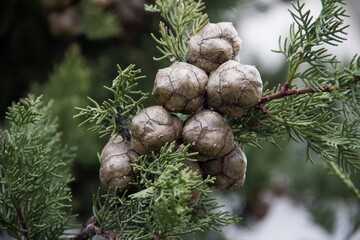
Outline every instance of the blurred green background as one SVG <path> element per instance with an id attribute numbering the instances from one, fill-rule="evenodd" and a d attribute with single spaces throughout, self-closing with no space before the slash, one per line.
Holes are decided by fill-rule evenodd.
<path id="1" fill-rule="evenodd" d="M 158 32 L 159 15 L 144 12 L 144 0 L 1 0 L 0 8 L 0 129 L 4 127 L 4 116 L 8 106 L 30 93 L 37 95 L 43 95 L 45 100 L 54 100 L 53 112 L 58 117 L 64 143 L 77 148 L 77 156 L 72 167 L 75 180 L 72 185 L 74 200 L 74 212 L 79 215 L 79 221 L 84 222 L 91 214 L 92 195 L 96 192 L 100 184 L 98 177 L 99 164 L 97 156 L 108 139 L 99 139 L 98 134 L 87 131 L 85 127 L 77 127 L 81 120 L 72 118 L 77 113 L 76 106 L 83 107 L 91 103 L 86 99 L 87 95 L 100 102 L 109 97 L 109 92 L 104 89 L 104 85 L 109 86 L 117 74 L 117 64 L 124 68 L 133 62 L 147 77 L 139 86 L 146 92 L 151 92 L 154 77 L 158 69 L 169 65 L 169 62 L 155 62 L 152 58 L 159 55 L 150 34 Z M 359 213 L 359 207 L 351 194 L 338 179 L 331 175 L 320 160 L 310 164 L 305 162 L 305 146 L 280 142 L 281 150 L 272 145 L 264 144 L 262 149 L 245 148 L 248 161 L 247 181 L 244 188 L 238 190 L 214 193 L 226 202 L 235 197 L 235 204 L 231 210 L 244 219 L 237 227 L 251 226 L 267 216 L 273 199 L 286 197 L 308 209 L 314 222 L 321 225 L 330 235 L 336 230 L 338 204 L 355 206 L 355 212 Z M 206 0 L 207 12 L 212 22 L 223 21 L 237 22 L 237 10 L 250 1 L 240 0 L 212 1 Z M 286 64 L 270 72 L 253 62 L 260 70 L 263 79 L 271 79 L 271 86 L 283 81 L 286 77 Z M 352 214 L 349 235 L 359 227 L 360 214 Z M 194 239 L 221 239 L 220 234 L 210 233 L 203 235 L 196 235 Z M 254 8 L 258 11 L 266 11 L 266 1 L 255 1 Z M 151 97 L 147 105 L 155 104 Z M 273 1 L 278 3 L 287 1 Z"/>

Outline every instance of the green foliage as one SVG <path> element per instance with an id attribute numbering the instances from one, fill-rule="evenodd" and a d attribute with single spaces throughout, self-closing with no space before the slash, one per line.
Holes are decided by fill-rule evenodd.
<path id="1" fill-rule="evenodd" d="M 90 127 L 89 130 L 100 133 L 102 137 L 109 134 L 120 133 L 124 136 L 129 137 L 128 128 L 131 120 L 141 107 L 143 102 L 147 97 L 148 95 L 139 90 L 135 90 L 139 80 L 146 77 L 141 75 L 140 76 L 141 70 L 135 69 L 135 65 L 131 65 L 123 70 L 118 66 L 118 71 L 119 75 L 114 79 L 111 87 L 104 87 L 113 94 L 113 98 L 104 101 L 101 105 L 91 98 L 88 99 L 94 104 L 94 107 L 87 106 L 86 108 L 77 108 L 80 112 L 74 117 L 83 117 L 86 119 L 80 124 L 90 123 L 94 123 L 94 126 Z M 138 100 L 134 98 L 138 96 Z"/>
<path id="2" fill-rule="evenodd" d="M 157 49 L 161 52 L 162 56 L 158 58 L 153 58 L 156 60 L 168 59 L 173 62 L 178 61 L 186 61 L 187 51 L 187 44 L 189 39 L 203 28 L 209 22 L 207 14 L 202 12 L 205 8 L 204 4 L 201 0 L 196 2 L 192 0 L 181 0 L 177 1 L 169 0 L 162 1 L 160 0 L 156 0 L 154 5 L 146 5 L 145 9 L 150 12 L 155 12 L 160 13 L 161 16 L 167 23 L 160 21 L 159 29 L 160 38 L 157 38 L 153 33 L 152 36 L 158 45 Z"/>
<path id="3" fill-rule="evenodd" d="M 116 18 L 113 14 L 104 11 L 99 7 L 95 4 L 88 0 L 83 0 L 80 4 L 80 10 L 82 18 L 81 24 L 81 30 L 85 35 L 85 36 L 91 40 L 100 40 L 109 38 L 117 36 L 121 32 L 121 28 Z"/>
<path id="4" fill-rule="evenodd" d="M 344 2 L 335 0 L 324 0 L 322 12 L 315 19 L 300 1 L 293 3 L 294 9 L 291 13 L 295 21 L 290 28 L 290 38 L 279 41 L 279 52 L 285 56 L 288 64 L 287 82 L 271 89 L 266 82 L 263 97 L 246 115 L 239 119 L 228 118 L 237 140 L 240 144 L 261 147 L 264 142 L 270 142 L 276 146 L 284 140 L 303 143 L 307 145 L 306 159 L 315 163 L 313 157 L 314 153 L 321 157 L 328 168 L 360 199 L 360 194 L 350 175 L 360 168 L 359 95 L 359 76 L 360 59 L 356 55 L 347 67 L 340 67 L 340 61 L 326 49 L 326 45 L 334 45 L 343 42 L 346 27 L 343 21 L 346 16 L 343 6 Z M 213 179 L 199 180 L 197 175 L 185 169 L 183 161 L 190 157 L 186 147 L 174 150 L 174 145 L 166 145 L 157 153 L 141 156 L 133 163 L 136 176 L 129 191 L 121 194 L 115 189 L 110 189 L 108 193 L 102 196 L 98 195 L 94 197 L 95 232 L 104 236 L 122 239 L 177 239 L 188 233 L 213 229 L 217 230 L 235 220 L 226 212 L 220 212 L 217 201 L 208 197 L 208 189 L 204 186 Z M 79 108 L 80 112 L 77 116 L 85 117 L 84 123 L 94 124 L 90 129 L 104 135 L 119 133 L 129 139 L 129 122 L 141 107 L 146 94 L 132 90 L 138 78 L 139 70 L 133 70 L 135 66 L 131 65 L 124 70 L 119 69 L 119 76 L 115 79 L 111 88 L 105 88 L 113 92 L 113 98 L 99 104 L 93 100 L 94 107 Z M 147 11 L 158 12 L 165 19 L 166 23 L 160 23 L 160 39 L 153 36 L 157 43 L 162 56 L 154 60 L 159 60 L 167 58 L 171 61 L 186 61 L 187 42 L 191 36 L 199 31 L 208 21 L 207 15 L 201 13 L 204 6 L 202 2 L 188 1 L 155 1 L 155 5 L 146 5 Z M 195 205 L 191 207 L 191 192 L 195 190 L 202 192 L 202 199 Z M 138 102 L 131 97 L 135 94 L 139 94 Z M 260 185 L 256 188 L 261 189 L 264 185 Z M 262 177 L 267 180 L 271 176 Z M 257 191 L 252 195 L 255 199 Z"/>
<path id="5" fill-rule="evenodd" d="M 47 99 L 51 99 L 58 100 L 67 101 L 73 104 L 81 104 L 82 96 L 86 95 L 89 91 L 91 83 L 91 75 L 92 73 L 90 69 L 87 65 L 85 58 L 82 56 L 81 51 L 78 45 L 71 45 L 68 49 L 64 56 L 64 59 L 56 67 L 55 65 L 54 73 L 50 75 L 49 80 L 46 85 L 41 87 L 36 85 L 34 91 L 42 91 Z M 57 113 L 63 112 L 63 110 L 58 110 Z M 62 107 L 54 106 L 60 108 Z M 71 112 L 69 115 L 71 116 Z"/>
<path id="6" fill-rule="evenodd" d="M 85 104 L 84 98 L 91 93 L 92 77 L 93 73 L 81 52 L 81 51 L 78 45 L 71 45 L 67 51 L 62 61 L 55 67 L 54 71 L 50 76 L 48 81 L 42 85 L 33 85 L 32 92 L 39 95 L 42 94 L 44 101 L 54 101 L 52 108 L 50 110 L 52 114 L 58 118 L 59 123 L 59 127 L 63 134 L 62 141 L 67 144 L 78 148 L 76 160 L 85 164 L 97 163 L 96 152 L 99 148 L 99 142 L 96 134 L 90 134 L 84 129 L 76 126 L 81 123 L 78 119 L 74 119 L 73 116 L 77 113 L 76 106 L 84 106 Z M 83 149 L 88 149 L 85 151 L 80 151 Z"/>
<path id="7" fill-rule="evenodd" d="M 18 239 L 57 239 L 70 227 L 69 223 L 74 217 L 70 215 L 71 207 L 71 194 L 68 184 L 72 180 L 69 170 L 69 164 L 73 157 L 71 149 L 60 144 L 60 135 L 57 131 L 57 124 L 49 115 L 50 105 L 44 105 L 40 98 L 28 97 L 9 108 L 6 117 L 10 124 L 10 128 L 0 133 L 0 230 L 5 230 L 12 236 Z"/>
<path id="8" fill-rule="evenodd" d="M 285 56 L 289 65 L 288 79 L 285 85 L 266 90 L 260 103 L 245 116 L 238 120 L 231 120 L 232 125 L 237 133 L 237 140 L 254 146 L 259 146 L 260 142 L 265 140 L 276 144 L 276 138 L 288 138 L 297 142 L 303 142 L 307 144 L 307 159 L 312 161 L 312 152 L 319 154 L 325 161 L 328 166 L 354 193 L 360 200 L 360 193 L 351 180 L 349 173 L 360 169 L 360 156 L 359 109 L 360 59 L 356 55 L 347 67 L 339 68 L 340 61 L 325 48 L 326 44 L 334 45 L 344 40 L 343 36 L 347 26 L 344 26 L 343 19 L 346 15 L 343 7 L 344 1 L 324 0 L 322 10 L 317 18 L 312 17 L 309 10 L 305 11 L 305 5 L 297 1 L 293 5 L 295 10 L 291 13 L 295 22 L 290 28 L 290 39 L 285 39 L 282 46 L 281 39 L 278 52 Z M 304 88 L 300 88 L 292 81 L 296 79 Z"/>
<path id="9" fill-rule="evenodd" d="M 140 191 L 132 194 L 125 193 L 121 196 L 116 190 L 111 190 L 105 195 L 101 197 L 95 197 L 95 214 L 100 226 L 104 231 L 116 233 L 116 237 L 122 239 L 180 239 L 181 235 L 198 231 L 211 230 L 218 230 L 238 219 L 230 216 L 230 213 L 219 210 L 220 207 L 216 200 L 208 197 L 209 189 L 204 185 L 214 181 L 210 177 L 200 182 L 198 173 L 197 173 L 184 166 L 184 161 L 189 160 L 194 154 L 188 152 L 188 147 L 180 148 L 174 151 L 175 143 L 164 145 L 159 153 L 154 153 L 142 156 L 135 161 L 133 166 L 139 177 L 131 183 Z M 194 205 L 192 197 L 193 191 L 199 191 L 202 195 L 201 201 Z"/>
<path id="10" fill-rule="evenodd" d="M 290 12 L 295 22 L 290 27 L 290 37 L 285 39 L 283 43 L 279 37 L 279 50 L 277 52 L 284 54 L 289 65 L 288 84 L 295 78 L 300 78 L 306 85 L 319 90 L 324 83 L 328 83 L 327 78 L 329 71 L 329 66 L 335 67 L 339 61 L 336 57 L 329 53 L 327 49 L 323 46 L 327 44 L 335 46 L 345 40 L 344 36 L 346 35 L 345 31 L 348 25 L 344 25 L 344 18 L 348 17 L 343 6 L 346 2 L 337 0 L 322 0 L 322 9 L 318 17 L 314 18 L 311 14 L 310 10 L 305 11 L 305 3 L 302 3 L 298 0 L 292 3 L 294 10 Z M 305 70 L 299 70 L 299 66 L 305 66 Z"/>

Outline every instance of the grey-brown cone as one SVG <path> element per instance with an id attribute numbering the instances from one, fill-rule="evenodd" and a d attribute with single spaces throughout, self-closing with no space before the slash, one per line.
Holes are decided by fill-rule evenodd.
<path id="1" fill-rule="evenodd" d="M 200 163 L 201 168 L 205 176 L 209 175 L 216 178 L 213 187 L 217 189 L 232 189 L 242 187 L 244 183 L 246 176 L 246 172 L 247 160 L 245 155 L 237 145 L 230 153 L 225 156 L 221 158 L 212 159 L 206 162 Z"/>
<path id="2" fill-rule="evenodd" d="M 104 147 L 101 154 L 101 164 L 99 176 L 102 183 L 107 186 L 113 187 L 117 187 L 121 190 L 125 190 L 132 178 L 133 171 L 132 169 L 131 162 L 138 157 L 138 154 L 133 150 L 130 147 L 123 139 L 120 135 L 112 137 Z"/>
<path id="3" fill-rule="evenodd" d="M 171 112 L 178 112 L 188 114 L 192 113 L 199 109 L 203 102 L 205 93 L 205 88 L 208 81 L 208 76 L 203 70 L 193 65 L 182 62 L 176 62 L 169 67 L 160 69 L 156 75 L 153 90 L 153 94 L 158 103 Z"/>
<path id="4" fill-rule="evenodd" d="M 210 110 L 204 110 L 199 112 L 192 116 L 185 122 L 182 134 L 184 144 L 192 144 L 191 150 L 198 152 L 202 157 L 203 155 L 202 161 L 213 158 L 221 157 L 225 155 L 230 152 L 233 148 L 233 133 L 229 125 L 220 114 Z"/>
<path id="5" fill-rule="evenodd" d="M 151 106 L 140 111 L 133 119 L 130 126 L 131 132 L 131 147 L 138 153 L 142 155 L 147 153 L 151 151 L 158 151 L 164 144 L 168 142 L 172 142 L 178 140 L 181 134 L 182 128 L 182 124 L 181 120 L 177 117 L 169 113 L 166 109 L 161 106 Z"/>
<path id="6" fill-rule="evenodd" d="M 209 81 L 206 88 L 209 105 L 215 109 L 229 116 L 237 118 L 240 117 L 246 113 L 248 109 L 256 105 L 262 96 L 262 90 L 263 86 L 260 74 L 254 66 L 244 65 L 232 60 L 229 60 L 223 64 L 217 69 L 210 74 Z"/>
<path id="7" fill-rule="evenodd" d="M 234 60 L 238 58 L 238 54 L 240 50 L 242 45 L 242 41 L 232 23 L 228 22 L 221 22 L 216 24 L 210 23 L 207 25 L 196 35 L 190 38 L 188 46 L 188 62 L 202 69 L 208 73 L 216 69 L 223 63 L 229 60 Z"/>

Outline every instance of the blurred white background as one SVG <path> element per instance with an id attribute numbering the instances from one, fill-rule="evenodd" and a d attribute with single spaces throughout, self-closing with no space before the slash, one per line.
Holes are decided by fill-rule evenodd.
<path id="1" fill-rule="evenodd" d="M 284 37 L 288 36 L 289 26 L 293 21 L 287 9 L 291 9 L 291 3 L 279 0 L 259 0 L 253 1 L 243 5 L 238 9 L 234 10 L 232 14 L 236 15 L 237 22 L 236 25 L 239 34 L 243 41 L 243 47 L 240 53 L 241 61 L 250 64 L 255 62 L 260 63 L 261 67 L 269 71 L 273 71 L 280 67 L 285 58 L 281 55 L 270 51 L 278 49 L 278 40 L 280 35 Z M 351 26 L 347 29 L 348 35 L 346 36 L 348 40 L 336 47 L 330 47 L 331 51 L 337 55 L 341 59 L 350 59 L 356 53 L 360 53 L 360 14 L 360 0 L 348 0 L 346 8 L 348 13 L 351 17 L 346 19 L 346 24 Z M 308 0 L 304 1 L 306 9 L 310 9 L 314 16 L 317 16 L 321 8 L 321 0 Z"/>

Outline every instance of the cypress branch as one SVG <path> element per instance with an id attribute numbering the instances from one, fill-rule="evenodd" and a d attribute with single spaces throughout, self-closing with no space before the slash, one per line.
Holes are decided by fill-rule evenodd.
<path id="1" fill-rule="evenodd" d="M 290 27 L 290 37 L 282 41 L 281 36 L 279 39 L 279 49 L 274 51 L 283 54 L 286 58 L 289 66 L 288 79 L 286 83 L 286 88 L 291 86 L 294 79 L 301 78 L 307 86 L 315 89 L 326 84 L 325 78 L 328 71 L 328 66 L 334 66 L 340 61 L 328 51 L 323 45 L 336 45 L 344 41 L 348 25 L 344 25 L 344 19 L 348 16 L 343 8 L 345 1 L 333 0 L 322 1 L 322 8 L 320 13 L 317 17 L 311 16 L 311 10 L 305 10 L 305 4 L 298 0 L 292 3 L 293 9 L 289 11 L 295 22 Z M 304 71 L 298 71 L 300 66 L 308 65 L 311 66 Z M 320 80 L 319 76 L 324 78 L 324 82 Z"/>
<path id="2" fill-rule="evenodd" d="M 270 101 L 277 99 L 283 98 L 287 96 L 297 95 L 314 93 L 319 92 L 331 92 L 335 89 L 334 88 L 333 86 L 325 86 L 320 88 L 320 90 L 316 90 L 309 88 L 292 89 L 290 90 L 287 89 L 287 85 L 284 85 L 284 86 L 281 91 L 262 97 L 259 101 L 256 107 L 258 107 L 261 105 L 265 104 Z"/>
<path id="3" fill-rule="evenodd" d="M 293 5 L 292 15 L 294 22 L 290 27 L 290 37 L 283 41 L 279 37 L 279 52 L 285 56 L 289 67 L 288 75 L 284 84 L 271 88 L 265 83 L 265 90 L 259 102 L 239 119 L 228 118 L 237 142 L 260 148 L 263 141 L 270 142 L 276 146 L 279 138 L 307 144 L 306 160 L 313 161 L 312 153 L 316 153 L 343 183 L 360 199 L 359 191 L 351 179 L 351 174 L 360 169 L 359 100 L 360 59 L 356 55 L 347 67 L 340 68 L 338 58 L 327 52 L 326 45 L 336 45 L 344 40 L 346 26 L 343 19 L 347 16 L 343 8 L 344 2 L 337 0 L 322 1 L 323 7 L 318 17 L 311 16 L 311 10 L 305 10 L 305 5 L 298 0 Z M 122 194 L 116 189 L 110 189 L 106 194 L 94 196 L 94 216 L 91 221 L 80 234 L 79 238 L 98 234 L 109 238 L 130 239 L 172 239 L 188 233 L 210 229 L 217 230 L 237 220 L 225 212 L 220 211 L 217 201 L 208 197 L 209 190 L 204 185 L 214 180 L 209 178 L 201 181 L 189 171 L 184 170 L 183 161 L 190 158 L 187 147 L 175 149 L 174 144 L 169 144 L 162 147 L 160 151 L 141 156 L 133 162 L 133 167 L 137 175 L 131 182 L 132 188 Z M 157 60 L 168 58 L 172 61 L 186 61 L 187 48 L 186 43 L 190 36 L 199 31 L 208 21 L 206 14 L 199 13 L 203 8 L 203 2 L 185 1 L 156 1 L 154 5 L 147 5 L 146 10 L 159 13 L 167 23 L 160 22 L 160 38 L 153 36 L 162 55 Z M 130 95 L 127 88 L 121 88 L 115 80 L 112 88 L 106 88 L 114 93 L 114 98 L 100 104 L 92 100 L 95 107 L 82 109 L 79 115 L 86 118 L 84 122 L 94 123 L 93 130 L 103 133 L 124 133 L 128 127 L 127 123 L 141 106 L 135 101 L 122 105 Z M 188 190 L 196 190 L 202 193 L 201 201 L 192 208 L 187 205 L 191 196 Z M 132 83 L 132 75 L 119 73 L 123 84 Z M 296 78 L 304 87 L 299 87 L 293 82 Z M 132 106 L 126 110 L 127 105 Z"/>
<path id="4" fill-rule="evenodd" d="M 69 169 L 69 163 L 73 157 L 72 150 L 60 144 L 60 136 L 57 130 L 57 124 L 49 115 L 50 105 L 44 105 L 40 98 L 29 97 L 10 107 L 6 115 L 10 127 L 0 133 L 0 229 L 8 232 L 10 236 L 20 239 L 57 239 L 64 234 L 64 231 L 72 227 L 69 222 L 75 217 L 70 215 L 71 207 L 71 194 L 68 185 L 72 179 Z"/>
<path id="5" fill-rule="evenodd" d="M 306 143 L 310 149 L 318 154 L 341 181 L 360 199 L 359 191 L 351 180 L 348 173 L 358 170 L 360 165 L 359 130 L 359 88 L 360 80 L 359 76 L 360 62 L 359 58 L 356 54 L 349 65 L 344 68 L 338 68 L 340 61 L 325 48 L 326 44 L 335 45 L 344 41 L 345 30 L 348 26 L 344 24 L 344 18 L 348 17 L 343 7 L 345 1 L 332 0 L 322 1 L 322 10 L 316 18 L 311 15 L 311 10 L 305 10 L 305 4 L 297 0 L 292 4 L 294 9 L 290 12 L 295 22 L 290 27 L 290 37 L 283 40 L 279 37 L 279 52 L 285 56 L 289 66 L 287 80 L 282 86 L 278 86 L 272 89 L 266 89 L 259 103 L 245 116 L 237 120 L 229 119 L 235 131 L 236 139 L 240 142 L 254 146 L 260 147 L 260 141 L 268 141 L 276 145 L 276 139 L 287 137 L 292 140 Z M 299 80 L 306 86 L 300 89 L 292 83 L 295 78 Z M 312 160 L 308 153 L 307 159 Z"/>
<path id="6" fill-rule="evenodd" d="M 118 65 L 118 76 L 113 81 L 111 87 L 104 86 L 104 88 L 112 93 L 113 97 L 104 101 L 100 104 L 91 98 L 87 98 L 93 103 L 94 107 L 88 106 L 85 108 L 75 108 L 80 111 L 75 117 L 81 117 L 86 119 L 79 126 L 89 123 L 93 123 L 95 124 L 88 129 L 91 131 L 98 132 L 101 137 L 111 134 L 120 133 L 125 137 L 130 138 L 129 128 L 130 120 L 137 112 L 142 107 L 142 103 L 147 99 L 147 94 L 139 90 L 135 90 L 139 80 L 145 78 L 145 76 L 140 75 L 141 70 L 135 69 L 135 65 L 130 65 L 126 68 L 122 69 Z"/>

